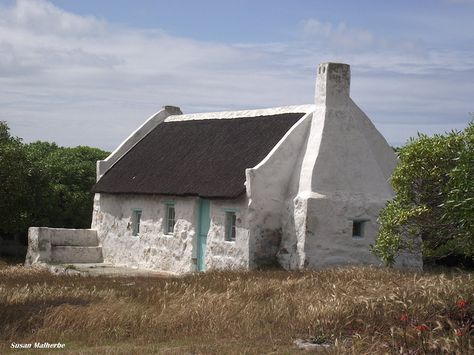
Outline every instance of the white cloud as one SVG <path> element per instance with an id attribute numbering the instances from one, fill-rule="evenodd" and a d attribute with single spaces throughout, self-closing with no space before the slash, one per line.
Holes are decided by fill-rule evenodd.
<path id="1" fill-rule="evenodd" d="M 421 124 L 450 128 L 450 115 L 455 116 L 458 124 L 473 110 L 469 93 L 474 91 L 474 54 L 473 50 L 451 51 L 425 47 L 416 41 L 388 40 L 363 29 L 355 29 L 343 23 L 333 24 L 313 19 L 304 20 L 299 39 L 285 43 L 214 43 L 172 36 L 160 29 L 146 31 L 116 25 L 94 17 L 71 14 L 43 0 L 21 1 L 10 7 L 0 7 L 0 120 L 8 120 L 13 132 L 27 140 L 52 140 L 64 145 L 84 144 L 112 149 L 151 114 L 166 104 L 178 105 L 186 112 L 274 106 L 312 102 L 316 65 L 322 61 L 339 61 L 351 63 L 354 75 L 352 94 L 371 115 L 376 125 L 397 125 L 397 120 L 403 121 L 402 133 L 388 130 L 388 140 L 398 139 L 401 134 L 414 135 Z M 411 131 L 406 129 L 408 117 L 415 117 Z"/>
<path id="2" fill-rule="evenodd" d="M 11 17 L 11 22 L 20 27 L 27 27 L 39 34 L 44 33 L 60 33 L 63 35 L 69 35 L 74 37 L 79 36 L 95 35 L 99 31 L 104 28 L 105 23 L 93 17 L 87 17 L 75 15 L 64 11 L 45 1 L 37 0 L 18 0 L 16 6 L 11 9 L 6 9 L 5 13 Z"/>
<path id="3" fill-rule="evenodd" d="M 329 46 L 331 48 L 335 48 L 347 50 L 351 50 L 370 47 L 374 45 L 376 41 L 375 36 L 367 30 L 355 28 L 349 28 L 344 22 L 334 25 L 328 22 L 323 23 L 316 19 L 310 19 L 303 21 L 303 30 L 306 37 L 310 39 L 322 40 L 325 46 Z"/>

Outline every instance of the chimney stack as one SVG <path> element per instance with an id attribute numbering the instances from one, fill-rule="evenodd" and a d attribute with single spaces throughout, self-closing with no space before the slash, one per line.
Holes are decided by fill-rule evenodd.
<path id="1" fill-rule="evenodd" d="M 316 106 L 323 106 L 336 108 L 340 107 L 343 108 L 349 104 L 350 92 L 350 65 L 339 63 L 328 63 L 321 63 L 318 68 L 317 81 L 316 79 L 315 102 Z"/>

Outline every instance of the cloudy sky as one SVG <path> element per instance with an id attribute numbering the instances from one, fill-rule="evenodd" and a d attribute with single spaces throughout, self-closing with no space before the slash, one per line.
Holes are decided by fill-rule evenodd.
<path id="1" fill-rule="evenodd" d="M 419 131 L 430 134 L 465 127 L 474 111 L 474 0 L 339 1 L 293 0 L 203 0 L 199 1 L 93 0 L 69 1 L 24 0 L 14 1 L 0 0 L 0 119 L 8 122 L 13 133 L 28 142 L 38 140 L 54 141 L 64 146 L 89 145 L 111 150 L 148 117 L 165 105 L 177 105 L 186 113 L 219 110 L 255 108 L 309 103 L 313 101 L 316 66 L 324 60 L 350 63 L 352 71 L 351 96 L 372 119 L 391 144 L 400 145 Z"/>

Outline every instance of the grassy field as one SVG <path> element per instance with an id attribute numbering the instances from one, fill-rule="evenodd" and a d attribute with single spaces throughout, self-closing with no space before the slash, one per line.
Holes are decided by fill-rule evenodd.
<path id="1" fill-rule="evenodd" d="M 177 278 L 117 278 L 69 276 L 54 276 L 43 271 L 3 264 L 0 268 L 0 354 L 9 353 L 11 343 L 45 342 L 66 344 L 65 354 L 128 354 L 141 353 L 190 354 L 273 354 L 306 353 L 292 345 L 295 338 L 301 338 L 331 344 L 329 348 L 319 352 L 334 354 L 438 354 L 473 354 L 474 279 L 472 274 L 462 271 L 415 273 L 373 268 L 352 267 L 313 272 L 258 271 L 254 272 L 213 272 Z M 17 351 L 25 355 L 29 351 Z"/>

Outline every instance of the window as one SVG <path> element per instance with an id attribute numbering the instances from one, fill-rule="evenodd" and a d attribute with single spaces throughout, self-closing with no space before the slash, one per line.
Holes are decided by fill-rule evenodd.
<path id="1" fill-rule="evenodd" d="M 139 234 L 140 230 L 140 223 L 142 212 L 142 210 L 140 209 L 133 209 L 132 212 L 132 234 L 133 236 L 137 236 Z"/>
<path id="2" fill-rule="evenodd" d="M 236 216 L 235 212 L 226 211 L 225 214 L 225 240 L 230 241 L 235 241 L 236 237 Z"/>
<path id="3" fill-rule="evenodd" d="M 165 233 L 168 234 L 173 234 L 175 223 L 175 208 L 173 203 L 166 203 L 166 218 Z"/>
<path id="4" fill-rule="evenodd" d="M 363 238 L 364 236 L 364 225 L 366 221 L 362 220 L 353 220 L 352 231 L 352 237 L 355 238 Z"/>

